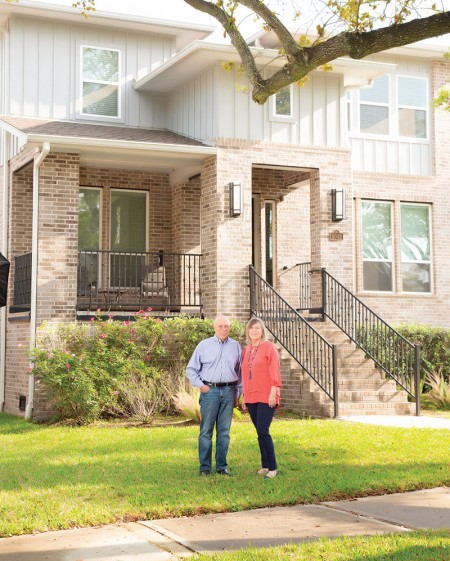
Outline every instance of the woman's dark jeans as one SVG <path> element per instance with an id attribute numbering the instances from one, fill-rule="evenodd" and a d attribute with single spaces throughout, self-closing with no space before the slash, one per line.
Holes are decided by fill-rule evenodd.
<path id="1" fill-rule="evenodd" d="M 269 432 L 270 426 L 274 416 L 276 408 L 275 407 L 271 407 L 266 403 L 257 402 L 259 403 L 246 403 L 251 419 L 256 429 L 258 437 L 258 441 L 261 454 L 261 465 L 263 468 L 267 468 L 271 471 L 276 470 L 277 466 L 273 442 L 272 438 Z"/>

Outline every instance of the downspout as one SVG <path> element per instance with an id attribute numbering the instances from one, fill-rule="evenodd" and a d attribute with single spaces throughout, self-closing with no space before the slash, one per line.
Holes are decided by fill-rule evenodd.
<path id="1" fill-rule="evenodd" d="M 1 252 L 6 258 L 8 255 L 8 226 L 9 204 L 9 150 L 10 134 L 3 130 L 2 141 L 3 169 L 3 183 L 2 204 L 3 214 L 2 219 L 1 248 Z M 5 402 L 5 385 L 6 381 L 5 377 L 6 363 L 6 323 L 7 317 L 6 313 L 7 307 L 5 306 L 0 309 L 0 412 L 4 412 Z"/>
<path id="2" fill-rule="evenodd" d="M 3 182 L 2 205 L 3 212 L 2 221 L 1 246 L 0 252 L 6 257 L 8 256 L 8 226 L 9 204 L 9 169 L 10 147 L 10 134 L 4 130 L 2 137 L 2 150 Z M 0 412 L 3 412 L 5 407 L 5 393 L 6 347 L 6 306 L 0 309 Z M 2 53 L 2 67 L 3 69 L 1 81 L 1 113 L 6 115 L 8 105 L 6 97 L 8 92 L 7 83 L 9 73 L 8 69 L 9 49 L 9 31 L 4 27 L 0 27 L 0 32 L 3 36 Z"/>
<path id="3" fill-rule="evenodd" d="M 30 333 L 30 343 L 29 345 L 30 353 L 34 351 L 36 340 L 37 310 L 37 276 L 38 254 L 38 238 L 39 216 L 39 169 L 42 163 L 47 156 L 50 150 L 50 142 L 44 142 L 41 151 L 34 161 L 33 170 L 33 207 L 32 230 L 32 268 L 31 291 Z M 25 419 L 31 419 L 33 416 L 34 404 L 35 380 L 32 371 L 33 364 L 30 360 L 30 371 L 28 391 L 28 397 L 25 415 Z"/>

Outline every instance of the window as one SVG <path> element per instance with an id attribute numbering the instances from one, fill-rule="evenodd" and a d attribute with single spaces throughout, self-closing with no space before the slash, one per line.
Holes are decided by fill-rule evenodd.
<path id="1" fill-rule="evenodd" d="M 82 101 L 81 114 L 116 118 L 120 117 L 120 92 L 119 88 L 120 66 L 120 54 L 118 50 L 100 48 L 85 46 L 81 46 L 81 79 Z"/>
<path id="2" fill-rule="evenodd" d="M 100 247 L 100 209 L 101 193 L 99 189 L 91 188 L 80 188 L 79 195 L 78 238 L 78 249 L 80 253 L 79 257 L 78 272 L 79 291 L 83 293 L 88 286 L 92 286 L 98 284 L 98 251 Z"/>
<path id="3" fill-rule="evenodd" d="M 282 122 L 293 122 L 294 118 L 293 93 L 293 87 L 292 84 L 282 88 L 270 98 L 270 120 Z"/>
<path id="4" fill-rule="evenodd" d="M 425 204 L 405 203 L 396 203 L 396 216 L 400 217 L 399 228 L 394 228 L 392 219 L 394 204 L 389 202 L 362 201 L 362 249 L 363 271 L 363 290 L 391 292 L 395 290 L 402 292 L 427 293 L 431 292 L 430 206 Z M 396 269 L 399 273 L 398 282 L 394 278 L 394 253 L 400 261 Z M 398 252 L 393 250 L 398 244 Z"/>
<path id="5" fill-rule="evenodd" d="M 142 191 L 120 190 L 111 190 L 111 230 L 110 282 L 111 286 L 123 286 L 134 287 L 139 286 L 142 270 L 144 270 L 147 234 L 147 193 Z M 130 252 L 130 255 L 125 255 L 124 252 Z"/>
<path id="6" fill-rule="evenodd" d="M 366 291 L 393 291 L 393 262 L 392 217 L 392 203 L 381 203 L 370 201 L 363 201 L 362 206 L 363 266 L 363 289 Z"/>
<path id="7" fill-rule="evenodd" d="M 398 76 L 398 104 L 399 126 L 399 135 L 408 137 L 419 138 L 427 138 L 427 105 L 428 101 L 427 90 L 427 80 L 423 78 Z"/>
<path id="8" fill-rule="evenodd" d="M 288 117 L 292 117 L 291 98 L 291 89 L 290 84 L 280 89 L 275 95 L 275 115 L 279 116 Z"/>
<path id="9" fill-rule="evenodd" d="M 402 267 L 402 290 L 405 292 L 431 292 L 430 257 L 430 249 L 429 206 L 425 205 L 401 204 L 401 245 Z"/>
<path id="10" fill-rule="evenodd" d="M 374 80 L 372 87 L 368 89 L 361 89 L 360 94 L 360 131 L 365 133 L 374 134 L 381 134 L 385 135 L 389 134 L 389 103 L 390 99 L 389 92 L 389 77 L 386 75 Z"/>

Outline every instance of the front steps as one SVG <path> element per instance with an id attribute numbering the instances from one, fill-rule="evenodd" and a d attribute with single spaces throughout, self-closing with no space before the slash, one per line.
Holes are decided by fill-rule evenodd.
<path id="1" fill-rule="evenodd" d="M 339 416 L 384 415 L 410 415 L 415 413 L 415 403 L 408 402 L 407 395 L 404 390 L 398 390 L 395 381 L 386 378 L 384 371 L 376 367 L 371 359 L 366 358 L 365 353 L 349 340 L 347 336 L 333 324 L 326 322 L 315 322 L 314 327 L 329 342 L 338 346 L 338 372 Z M 322 417 L 334 417 L 334 403 L 286 351 L 282 348 L 280 357 L 283 381 L 283 387 L 281 405 L 286 408 L 299 412 L 307 416 Z"/>

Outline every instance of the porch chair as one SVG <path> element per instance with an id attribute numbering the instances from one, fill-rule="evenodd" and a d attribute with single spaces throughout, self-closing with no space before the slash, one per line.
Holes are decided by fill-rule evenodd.
<path id="1" fill-rule="evenodd" d="M 170 298 L 168 283 L 167 285 L 165 266 L 160 265 L 147 273 L 141 282 L 140 289 L 140 308 L 148 306 L 155 310 L 163 310 L 168 312 L 170 308 Z"/>

